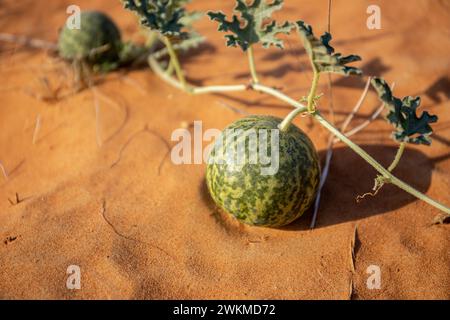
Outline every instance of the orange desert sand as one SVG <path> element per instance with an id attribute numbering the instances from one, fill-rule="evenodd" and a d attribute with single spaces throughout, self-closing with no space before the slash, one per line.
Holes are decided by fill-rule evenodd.
<path id="1" fill-rule="evenodd" d="M 242 116 L 224 105 L 255 114 L 287 115 L 291 108 L 268 96 L 252 92 L 198 96 L 190 96 L 167 85 L 146 68 L 111 73 L 94 88 L 55 101 L 51 96 L 58 87 L 69 82 L 65 73 L 71 68 L 44 51 L 0 42 L 0 159 L 10 178 L 0 177 L 0 298 L 5 299 L 209 299 L 436 299 L 450 299 L 450 230 L 448 224 L 432 225 L 439 211 L 393 186 L 385 186 L 376 197 L 356 203 L 355 196 L 371 190 L 376 172 L 342 143 L 336 144 L 329 178 L 324 189 L 316 229 L 310 230 L 311 210 L 293 224 L 281 229 L 258 228 L 243 225 L 217 210 L 205 186 L 205 165 L 174 165 L 167 156 L 171 133 L 185 124 L 201 119 L 204 128 L 222 128 Z M 335 0 L 333 4 L 332 19 L 333 44 L 338 52 L 360 54 L 364 61 L 360 65 L 367 75 L 382 75 L 389 83 L 396 82 L 396 96 L 422 95 L 422 107 L 439 116 L 431 148 L 409 146 L 395 174 L 439 202 L 450 204 L 450 59 L 450 1 L 439 0 L 389 1 Z M 189 79 L 196 84 L 225 84 L 248 83 L 249 77 L 246 57 L 239 49 L 225 48 L 223 34 L 216 32 L 217 24 L 204 17 L 196 26 L 208 39 L 208 44 L 182 58 Z M 74 1 L 6 0 L 0 3 L 0 31 L 56 42 L 59 28 L 67 19 L 66 8 Z M 298 34 L 286 38 L 286 51 L 256 49 L 257 68 L 265 85 L 278 87 L 297 100 L 306 95 L 311 78 L 310 67 Z M 396 153 L 396 145 L 390 138 L 391 127 L 380 118 L 353 139 L 384 165 L 388 166 Z M 314 26 L 317 35 L 327 29 L 327 1 L 287 0 L 283 11 L 274 16 L 279 20 L 304 20 Z M 135 14 L 123 9 L 119 1 L 108 0 L 88 1 L 76 0 L 83 10 L 94 9 L 105 11 L 118 23 L 126 40 L 142 40 Z M 333 91 L 337 122 L 341 122 L 360 98 L 366 79 L 333 76 Z M 312 138 L 323 162 L 329 133 L 319 125 L 300 117 L 294 122 Z M 382 30 L 367 30 L 367 6 L 378 4 L 382 11 Z M 195 1 L 190 9 L 231 11 L 234 1 Z M 352 126 L 362 123 L 380 104 L 372 90 Z M 69 264 L 81 267 L 81 290 L 67 290 L 66 271 Z M 381 270 L 381 290 L 367 289 L 367 267 L 377 265 Z M 328 119 L 327 82 L 324 76 L 319 90 L 325 94 L 320 107 Z M 100 148 L 96 138 L 95 103 L 98 103 Z M 38 117 L 40 124 L 33 144 L 33 137 Z M 14 206 L 17 192 L 21 202 Z"/>

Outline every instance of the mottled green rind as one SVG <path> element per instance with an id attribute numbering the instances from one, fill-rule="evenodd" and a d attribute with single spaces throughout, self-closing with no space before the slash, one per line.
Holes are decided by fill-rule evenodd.
<path id="1" fill-rule="evenodd" d="M 261 175 L 260 165 L 249 164 L 247 159 L 241 171 L 228 171 L 226 163 L 222 164 L 217 163 L 223 153 L 219 143 L 213 150 L 210 156 L 216 161 L 207 165 L 206 179 L 209 191 L 216 204 L 242 222 L 251 225 L 269 227 L 278 227 L 286 225 L 299 218 L 311 205 L 316 195 L 320 179 L 320 167 L 317 153 L 311 141 L 305 133 L 292 124 L 286 132 L 280 132 L 280 157 L 279 170 L 275 175 L 267 176 Z M 282 120 L 278 118 L 269 116 L 250 116 L 237 121 L 225 129 L 241 129 L 245 130 L 254 129 L 277 129 Z M 229 142 L 225 142 L 225 147 Z"/>
<path id="2" fill-rule="evenodd" d="M 92 63 L 113 62 L 119 60 L 119 52 L 121 48 L 121 38 L 120 31 L 112 20 L 106 14 L 96 11 L 86 11 L 81 13 L 81 29 L 69 29 L 66 25 L 62 30 L 59 37 L 58 44 L 59 55 L 63 58 L 69 60 L 84 59 Z M 92 56 L 93 50 L 100 48 L 109 44 L 109 49 L 104 52 Z"/>

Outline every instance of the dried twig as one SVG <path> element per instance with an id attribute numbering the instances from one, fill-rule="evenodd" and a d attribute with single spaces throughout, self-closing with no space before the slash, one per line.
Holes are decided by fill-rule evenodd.
<path id="1" fill-rule="evenodd" d="M 118 102 L 108 96 L 100 91 L 101 90 L 95 89 L 95 93 L 99 99 L 100 100 L 102 100 L 107 104 L 115 108 L 115 109 L 124 113 L 124 117 L 122 123 L 119 125 L 117 127 L 108 137 L 102 140 L 102 144 L 105 144 L 112 140 L 112 139 L 120 133 L 125 126 L 129 119 L 130 114 L 129 107 L 126 101 L 122 100 Z M 99 126 L 100 122 L 96 125 Z"/>
<path id="2" fill-rule="evenodd" d="M 126 84 L 136 89 L 143 95 L 147 95 L 148 93 L 142 86 L 140 83 L 124 74 L 119 77 L 119 80 L 123 81 Z"/>
<path id="3" fill-rule="evenodd" d="M 363 92 L 359 100 L 351 112 L 342 125 L 341 130 L 343 132 L 345 132 L 348 126 L 351 122 L 354 117 L 358 112 L 362 106 L 367 96 L 370 87 L 371 77 L 369 77 L 367 81 Z"/>
<path id="4" fill-rule="evenodd" d="M 87 73 L 88 88 L 90 89 L 93 95 L 94 99 L 95 124 L 96 134 L 96 139 L 98 147 L 102 147 L 101 131 L 100 124 L 100 107 L 99 94 L 92 80 L 90 72 L 82 65 L 82 71 L 83 69 L 88 72 Z"/>
<path id="5" fill-rule="evenodd" d="M 348 131 L 344 134 L 348 137 L 350 137 L 356 134 L 364 129 L 374 121 L 377 119 L 384 109 L 385 105 L 383 102 L 377 109 L 376 109 L 368 119 L 356 127 L 351 130 Z M 336 143 L 340 141 L 338 138 L 334 138 L 334 143 Z M 394 82 L 392 85 L 392 91 L 395 87 L 395 83 Z"/>
<path id="6" fill-rule="evenodd" d="M 322 190 L 324 186 L 329 173 L 329 170 L 333 153 L 332 142 L 332 137 L 330 137 L 329 142 L 327 147 L 327 151 L 325 164 L 321 177 L 318 190 L 317 195 L 315 199 L 313 216 L 311 222 L 310 227 L 312 230 L 315 226 L 320 205 L 321 196 Z"/>
<path id="7" fill-rule="evenodd" d="M 332 141 L 333 135 L 330 135 L 329 142 L 328 141 L 326 160 L 323 172 L 321 177 L 317 194 L 314 205 L 314 210 L 312 220 L 310 226 L 312 230 L 315 226 L 316 222 L 321 198 L 321 192 L 324 185 L 326 181 L 328 175 L 332 157 L 333 153 L 333 145 Z M 333 125 L 335 122 L 335 115 L 333 101 L 332 83 L 331 74 L 328 74 L 328 81 L 329 103 L 329 110 Z M 331 33 L 331 16 L 332 0 L 328 0 L 328 22 L 327 24 L 328 28 L 328 33 Z"/>
<path id="8" fill-rule="evenodd" d="M 95 89 L 95 93 L 99 99 L 101 99 L 105 102 L 109 104 L 115 108 L 117 109 L 115 110 L 121 110 L 122 108 L 122 106 L 117 102 L 102 92 L 96 88 Z"/>
<path id="9" fill-rule="evenodd" d="M 232 106 L 222 101 L 218 101 L 217 103 L 222 106 L 234 112 L 235 113 L 243 115 L 249 115 L 249 112 L 240 109 Z"/>
<path id="10" fill-rule="evenodd" d="M 93 94 L 94 98 L 94 105 L 95 117 L 96 135 L 96 139 L 98 147 L 100 147 L 102 146 L 102 142 L 100 130 L 100 103 L 98 98 L 96 89 L 92 87 L 91 90 Z"/>
<path id="11" fill-rule="evenodd" d="M 24 46 L 32 48 L 48 50 L 56 51 L 57 49 L 57 44 L 43 40 L 39 39 L 36 39 L 24 36 L 19 36 L 11 34 L 4 33 L 0 33 L 0 41 L 13 43 Z"/>
<path id="12" fill-rule="evenodd" d="M 36 119 L 35 130 L 34 128 L 32 143 L 33 145 L 37 142 L 38 136 L 39 131 L 41 127 L 41 115 L 39 114 Z"/>
<path id="13" fill-rule="evenodd" d="M 0 168 L 5 179 L 8 180 L 9 176 L 8 178 L 8 173 L 2 162 L 0 160 Z"/>
<path id="14" fill-rule="evenodd" d="M 327 152 L 326 159 L 323 171 L 320 182 L 317 196 L 316 196 L 312 221 L 309 228 L 314 229 L 317 218 L 321 197 L 321 192 L 324 186 L 327 179 L 329 173 L 329 169 L 333 153 L 333 148 L 334 144 L 341 141 L 333 136 L 331 136 L 327 146 Z M 357 103 L 354 107 L 351 112 L 343 123 L 340 131 L 344 133 L 348 126 L 362 106 L 364 101 L 367 96 L 370 85 L 371 78 L 369 77 L 366 83 L 365 88 L 360 98 Z M 384 103 L 370 118 L 361 125 L 344 134 L 347 136 L 353 135 L 360 131 L 366 127 L 377 118 L 384 108 Z"/>

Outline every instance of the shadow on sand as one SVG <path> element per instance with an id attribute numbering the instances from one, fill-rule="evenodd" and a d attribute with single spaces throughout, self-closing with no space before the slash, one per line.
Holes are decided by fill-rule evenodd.
<path id="1" fill-rule="evenodd" d="M 359 203 L 356 202 L 356 197 L 372 189 L 376 171 L 349 148 L 341 146 L 335 148 L 329 175 L 322 193 L 321 203 L 317 221 L 316 228 L 325 227 L 358 220 L 397 210 L 415 201 L 419 200 L 393 185 L 385 185 L 376 197 L 367 197 Z M 425 192 L 429 189 L 431 182 L 431 173 L 434 167 L 433 162 L 423 153 L 414 149 L 407 149 L 400 164 L 394 172 L 396 176 L 420 191 Z M 396 147 L 380 145 L 362 145 L 361 147 L 387 168 L 397 152 Z M 289 225 L 280 229 L 288 231 L 309 230 L 313 209 L 309 209 L 301 218 Z M 199 188 L 202 200 L 212 212 L 216 213 L 217 209 L 208 191 L 204 180 Z M 318 152 L 321 159 L 325 158 L 326 151 Z"/>

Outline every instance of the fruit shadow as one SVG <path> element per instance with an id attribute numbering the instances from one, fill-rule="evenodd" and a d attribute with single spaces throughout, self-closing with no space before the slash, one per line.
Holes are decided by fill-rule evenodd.
<path id="1" fill-rule="evenodd" d="M 356 201 L 357 196 L 371 192 L 377 172 L 358 155 L 345 146 L 337 146 L 334 150 L 328 178 L 322 190 L 320 205 L 316 222 L 316 228 L 326 227 L 359 220 L 376 215 L 388 213 L 404 207 L 411 203 L 419 200 L 413 196 L 393 185 L 385 185 L 376 196 L 367 196 L 359 202 Z M 435 162 L 420 151 L 411 148 L 407 148 L 398 166 L 393 172 L 395 176 L 404 181 L 423 193 L 427 192 L 431 184 L 431 177 Z M 361 147 L 385 167 L 389 166 L 396 154 L 397 148 L 392 146 L 378 145 L 361 145 Z M 314 209 L 310 208 L 300 219 L 282 229 L 292 231 L 309 229 Z M 323 166 L 327 151 L 321 150 L 319 154 Z"/>
<path id="2" fill-rule="evenodd" d="M 344 146 L 337 146 L 334 150 L 328 178 L 322 192 L 320 205 L 315 228 L 321 228 L 364 219 L 376 215 L 388 213 L 404 207 L 409 204 L 419 200 L 393 185 L 385 185 L 375 197 L 369 196 L 358 203 L 356 200 L 357 196 L 371 191 L 377 172 L 361 158 L 350 149 Z M 407 148 L 399 165 L 394 172 L 396 176 L 421 192 L 426 193 L 431 184 L 431 175 L 435 161 L 416 149 Z M 397 151 L 397 147 L 382 145 L 361 145 L 361 147 L 387 168 L 394 158 Z M 229 226 L 218 213 L 218 209 L 211 197 L 206 186 L 206 182 L 203 178 L 199 190 L 202 201 L 208 208 L 214 218 L 228 230 Z M 278 229 L 289 231 L 309 230 L 314 209 L 310 208 L 303 216 L 289 225 Z M 321 150 L 319 154 L 323 166 L 327 150 Z"/>

